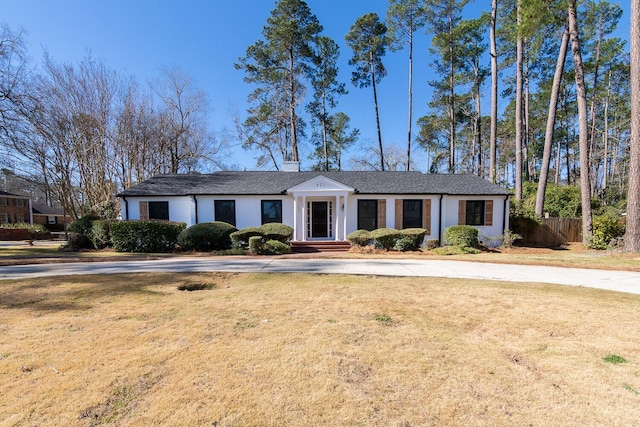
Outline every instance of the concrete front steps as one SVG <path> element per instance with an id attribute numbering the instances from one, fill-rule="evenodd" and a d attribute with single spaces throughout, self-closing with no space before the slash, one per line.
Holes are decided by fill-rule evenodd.
<path id="1" fill-rule="evenodd" d="M 294 253 L 306 253 L 329 252 L 344 252 L 348 251 L 351 247 L 350 242 L 336 241 L 308 241 L 304 242 L 291 242 L 291 251 Z"/>

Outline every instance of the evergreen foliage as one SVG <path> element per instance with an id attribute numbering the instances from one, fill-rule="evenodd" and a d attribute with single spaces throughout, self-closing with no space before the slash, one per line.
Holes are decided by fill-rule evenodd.
<path id="1" fill-rule="evenodd" d="M 479 234 L 478 229 L 472 226 L 464 225 L 458 225 L 454 226 L 446 227 L 444 234 L 444 246 L 455 246 L 475 248 L 479 247 L 478 233 Z"/>
<path id="2" fill-rule="evenodd" d="M 183 223 L 164 221 L 121 221 L 111 224 L 110 231 L 114 249 L 118 252 L 172 252 L 176 248 L 178 240 L 178 236 L 185 228 L 187 224 Z"/>
<path id="3" fill-rule="evenodd" d="M 265 240 L 276 240 L 281 242 L 286 243 L 292 239 L 293 235 L 293 228 L 287 225 L 280 223 L 268 223 L 261 225 L 258 229 L 262 234 Z"/>
<path id="4" fill-rule="evenodd" d="M 371 233 L 370 231 L 361 229 L 362 230 L 357 230 L 348 234 L 346 239 L 354 246 L 365 246 L 369 244 L 372 240 Z"/>
<path id="5" fill-rule="evenodd" d="M 370 234 L 376 245 L 384 249 L 390 250 L 394 248 L 396 241 L 402 237 L 402 233 L 398 230 L 390 228 L 378 228 L 380 229 L 372 230 Z"/>
<path id="6" fill-rule="evenodd" d="M 238 231 L 236 227 L 225 222 L 218 221 L 214 222 L 200 223 L 187 228 L 180 233 L 177 240 L 182 250 L 209 251 L 230 249 L 232 245 L 230 235 L 234 232 Z"/>
<path id="7" fill-rule="evenodd" d="M 256 236 L 263 236 L 263 234 L 259 228 L 253 227 L 248 227 L 234 232 L 230 234 L 230 238 L 232 243 L 232 248 L 247 248 L 249 244 L 249 238 Z"/>

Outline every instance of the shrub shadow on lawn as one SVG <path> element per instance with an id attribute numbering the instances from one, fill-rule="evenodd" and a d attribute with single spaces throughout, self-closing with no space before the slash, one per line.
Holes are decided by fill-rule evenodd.
<path id="1" fill-rule="evenodd" d="M 31 279 L 26 285 L 21 281 L 12 281 L 0 286 L 0 309 L 26 309 L 44 311 L 86 310 L 91 309 L 94 303 L 110 298 L 126 295 L 141 295 L 156 296 L 163 295 L 161 291 L 147 289 L 156 284 L 149 281 L 148 275 L 142 274 L 117 274 L 110 275 L 73 276 Z"/>

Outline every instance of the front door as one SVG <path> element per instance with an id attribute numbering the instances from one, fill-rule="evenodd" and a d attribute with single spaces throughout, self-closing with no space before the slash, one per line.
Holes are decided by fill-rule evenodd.
<path id="1" fill-rule="evenodd" d="M 329 204 L 325 201 L 313 201 L 311 204 L 311 238 L 325 238 L 329 237 Z"/>

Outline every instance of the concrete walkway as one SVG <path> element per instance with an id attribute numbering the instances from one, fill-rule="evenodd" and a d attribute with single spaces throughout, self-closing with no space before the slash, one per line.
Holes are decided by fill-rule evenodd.
<path id="1" fill-rule="evenodd" d="M 392 260 L 374 259 L 323 259 L 260 257 L 231 257 L 185 258 L 181 257 L 158 260 L 142 261 L 97 262 L 23 265 L 0 267 L 0 279 L 21 279 L 26 278 L 81 274 L 104 274 L 146 272 L 297 272 L 328 274 L 348 274 L 394 276 L 439 277 L 544 283 L 589 287 L 636 294 L 640 294 L 640 272 L 634 272 L 599 270 L 540 266 L 530 266 L 439 260 L 396 259 Z"/>

